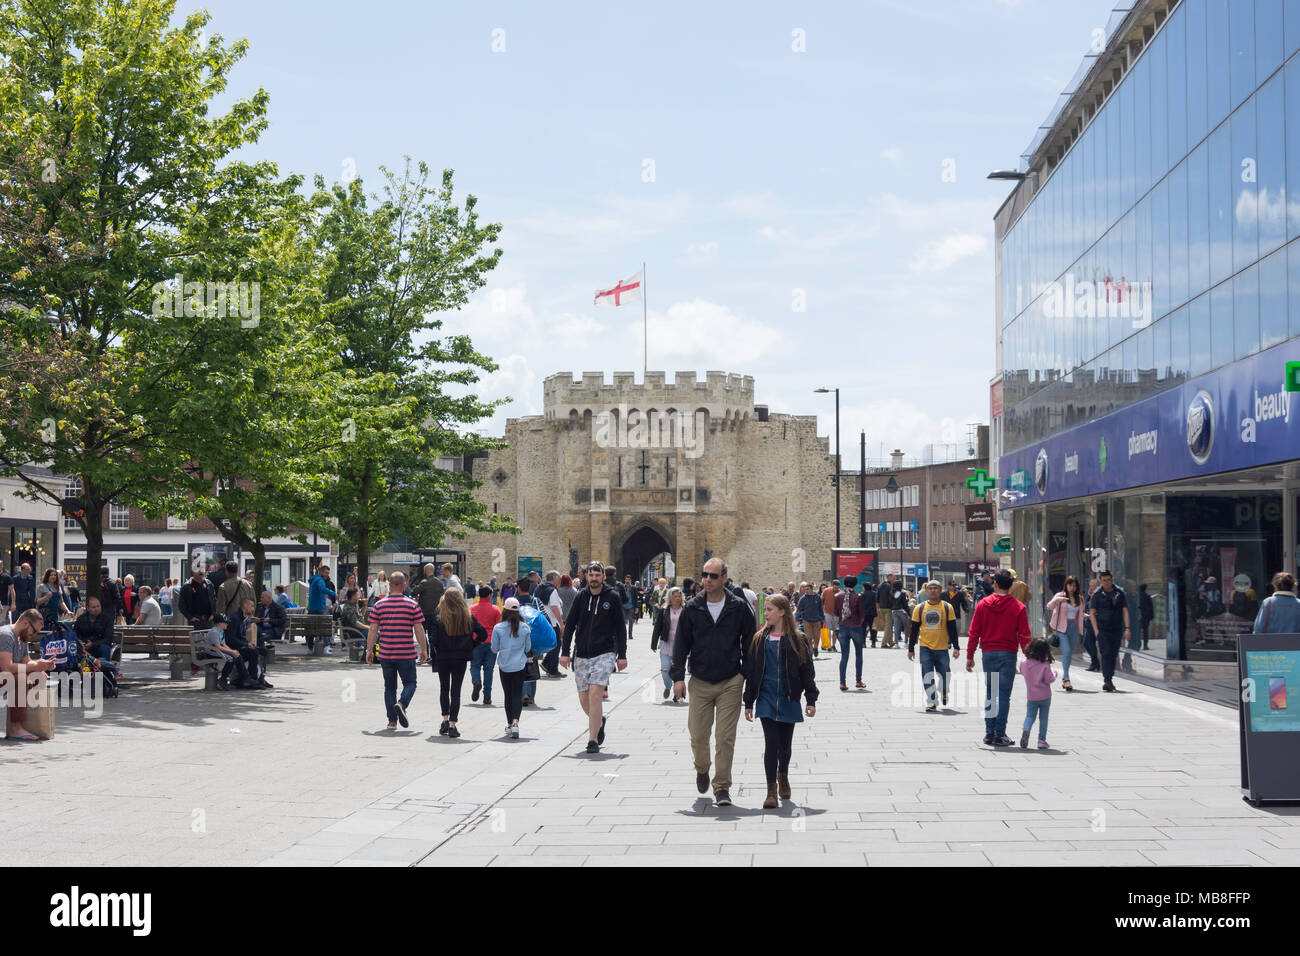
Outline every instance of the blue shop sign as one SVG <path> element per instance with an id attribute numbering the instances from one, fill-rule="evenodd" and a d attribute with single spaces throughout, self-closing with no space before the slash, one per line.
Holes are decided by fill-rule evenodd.
<path id="1" fill-rule="evenodd" d="M 1300 459 L 1300 400 L 1300 394 L 1286 391 L 1286 363 L 1300 359 L 1300 339 L 1294 339 L 1113 413 L 1000 458 L 1000 474 L 1007 476 L 1010 492 L 1002 495 L 1001 507 L 1011 508 Z"/>

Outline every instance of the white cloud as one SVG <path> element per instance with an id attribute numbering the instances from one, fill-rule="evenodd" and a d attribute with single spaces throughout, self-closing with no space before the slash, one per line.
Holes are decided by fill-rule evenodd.
<path id="1" fill-rule="evenodd" d="M 482 434 L 499 436 L 504 434 L 504 426 L 506 418 L 540 414 L 541 382 L 529 366 L 527 358 L 520 354 L 512 354 L 498 360 L 498 371 L 485 374 L 475 386 L 480 399 L 487 401 L 509 399 L 492 417 L 481 422 L 475 430 Z"/>
<path id="2" fill-rule="evenodd" d="M 719 251 L 719 244 L 715 241 L 700 243 L 694 243 L 687 245 L 686 256 L 691 263 L 702 263 L 717 260 Z"/>
<path id="3" fill-rule="evenodd" d="M 880 156 L 896 166 L 901 165 L 903 158 L 903 152 L 901 148 L 897 147 L 890 147 L 880 152 Z"/>
<path id="4" fill-rule="evenodd" d="M 925 274 L 944 271 L 962 259 L 983 253 L 989 246 L 988 240 L 983 234 L 953 234 L 940 240 L 928 242 L 920 253 L 913 261 L 910 268 L 912 272 Z"/>
<path id="5" fill-rule="evenodd" d="M 741 364 L 754 361 L 779 350 L 785 336 L 779 331 L 736 315 L 728 307 L 700 299 L 672 304 L 665 313 L 649 312 L 650 350 L 658 364 L 662 357 L 686 357 L 698 368 L 717 367 L 735 371 Z"/>
<path id="6" fill-rule="evenodd" d="M 733 195 L 718 204 L 723 211 L 732 216 L 749 219 L 763 219 L 786 215 L 788 208 L 771 193 Z"/>
<path id="7" fill-rule="evenodd" d="M 692 213 L 692 204 L 686 192 L 664 195 L 656 193 L 638 197 L 625 196 L 609 197 L 601 201 L 597 210 L 574 212 L 568 209 L 546 208 L 531 216 L 522 216 L 509 223 L 510 228 L 561 239 L 590 240 L 602 243 L 640 239 L 660 233 L 687 220 Z"/>

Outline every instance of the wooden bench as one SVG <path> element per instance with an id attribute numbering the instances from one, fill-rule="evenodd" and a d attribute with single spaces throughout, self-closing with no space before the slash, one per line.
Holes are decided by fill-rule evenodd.
<path id="1" fill-rule="evenodd" d="M 332 616 L 328 615 L 303 615 L 299 621 L 296 633 L 302 636 L 305 640 L 310 639 L 312 647 L 310 652 L 314 656 L 322 656 L 325 648 L 333 638 L 334 624 Z"/>
<path id="2" fill-rule="evenodd" d="M 126 626 L 115 629 L 115 644 L 113 656 L 114 662 L 120 665 L 122 653 L 147 653 L 150 659 L 158 659 L 164 654 L 170 655 L 182 644 L 187 648 L 190 631 L 189 626 L 159 625 L 157 626 Z"/>

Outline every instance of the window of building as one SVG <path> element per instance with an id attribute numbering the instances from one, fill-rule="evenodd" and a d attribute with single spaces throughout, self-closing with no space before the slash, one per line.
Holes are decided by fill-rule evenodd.
<path id="1" fill-rule="evenodd" d="M 129 507 L 111 504 L 109 518 L 109 530 L 129 530 L 129 519 L 130 511 Z"/>
<path id="2" fill-rule="evenodd" d="M 118 561 L 118 576 L 124 579 L 129 574 L 133 576 L 137 588 L 147 586 L 157 592 L 169 575 L 170 563 L 168 559 L 126 559 Z"/>
<path id="3" fill-rule="evenodd" d="M 82 484 L 80 478 L 74 477 L 68 480 L 65 492 L 65 496 L 70 497 L 76 497 L 80 495 L 82 491 Z M 77 529 L 79 526 L 75 518 L 65 516 L 64 520 L 66 529 Z"/>

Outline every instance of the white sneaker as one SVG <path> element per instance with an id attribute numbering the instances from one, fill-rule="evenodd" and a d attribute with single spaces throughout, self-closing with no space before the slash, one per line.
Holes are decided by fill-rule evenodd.
<path id="1" fill-rule="evenodd" d="M 512 736 L 513 725 L 508 724 L 505 729 L 505 735 L 508 737 Z"/>
<path id="2" fill-rule="evenodd" d="M 323 652 L 326 655 L 332 655 L 332 648 L 328 645 L 324 647 Z"/>
<path id="3" fill-rule="evenodd" d="M 520 734 L 518 725 L 511 725 L 510 730 L 510 735 L 512 739 L 519 739 Z"/>

